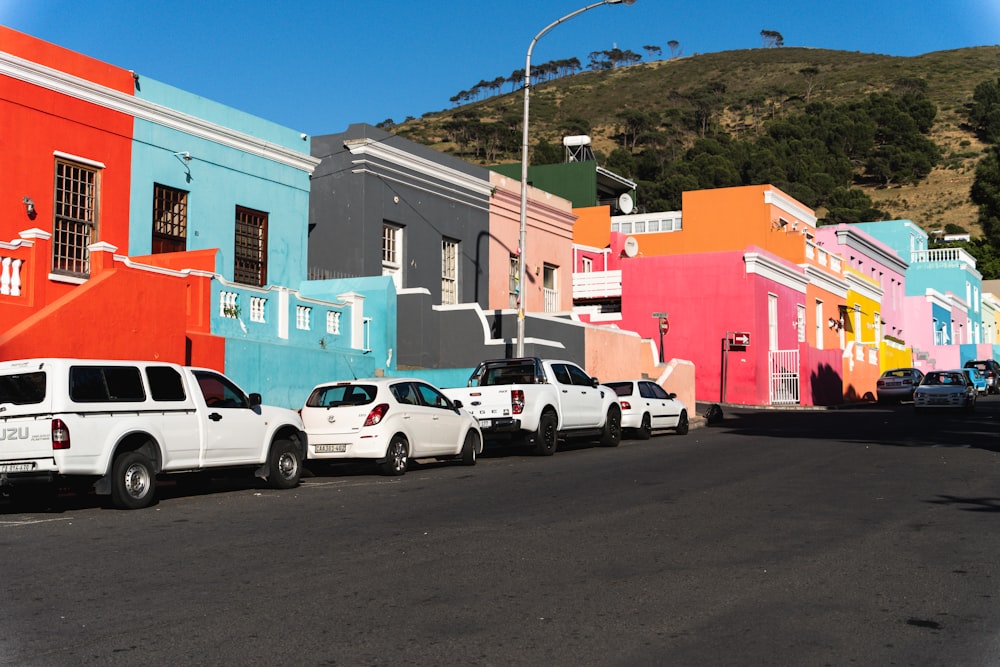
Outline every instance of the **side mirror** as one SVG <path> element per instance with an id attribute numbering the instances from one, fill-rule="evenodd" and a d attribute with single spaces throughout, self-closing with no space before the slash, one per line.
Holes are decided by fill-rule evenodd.
<path id="1" fill-rule="evenodd" d="M 262 405 L 262 397 L 260 393 L 255 393 L 249 394 L 249 399 L 250 407 L 253 408 Z"/>
<path id="2" fill-rule="evenodd" d="M 668 393 L 668 399 L 670 399 L 672 400 L 676 398 L 677 394 L 672 392 Z"/>
<path id="3" fill-rule="evenodd" d="M 452 403 L 453 406 L 456 410 L 464 407 L 462 402 L 460 401 L 462 400 L 453 400 Z"/>
<path id="4" fill-rule="evenodd" d="M 597 377 L 592 377 L 591 379 L 592 385 L 595 389 L 597 387 L 601 384 L 600 383 Z"/>

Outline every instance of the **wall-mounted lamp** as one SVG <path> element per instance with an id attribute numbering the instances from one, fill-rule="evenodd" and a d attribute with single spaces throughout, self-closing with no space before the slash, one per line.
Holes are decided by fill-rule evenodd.
<path id="1" fill-rule="evenodd" d="M 32 198 L 25 196 L 22 201 L 26 208 L 26 212 L 29 218 L 34 218 L 36 214 L 35 204 Z"/>
<path id="2" fill-rule="evenodd" d="M 829 328 L 835 330 L 840 331 L 843 327 L 843 322 L 840 320 L 836 320 L 832 317 L 828 319 L 828 324 Z"/>
<path id="3" fill-rule="evenodd" d="M 177 152 L 173 153 L 174 156 L 187 162 L 191 161 L 192 157 L 188 151 Z"/>
<path id="4" fill-rule="evenodd" d="M 778 220 L 772 222 L 772 230 L 780 230 L 785 228 L 789 224 L 788 221 L 779 218 Z"/>

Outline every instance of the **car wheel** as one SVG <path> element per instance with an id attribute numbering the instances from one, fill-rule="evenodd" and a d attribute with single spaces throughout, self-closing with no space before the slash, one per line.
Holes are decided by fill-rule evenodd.
<path id="1" fill-rule="evenodd" d="M 379 464 L 379 468 L 382 474 L 392 476 L 401 476 L 406 472 L 408 465 L 408 443 L 404 436 L 397 434 L 391 440 L 387 448 L 385 460 Z"/>
<path id="2" fill-rule="evenodd" d="M 137 451 L 131 451 L 120 454 L 114 461 L 112 467 L 111 490 L 111 499 L 114 506 L 120 509 L 139 509 L 149 506 L 154 500 L 156 479 L 153 465 L 148 457 Z"/>
<path id="3" fill-rule="evenodd" d="M 471 430 L 466 434 L 460 457 L 462 465 L 471 466 L 476 465 L 477 459 L 477 450 L 479 447 L 478 437 L 474 431 Z"/>
<path id="4" fill-rule="evenodd" d="M 551 412 L 545 412 L 540 417 L 537 431 L 535 435 L 535 443 L 534 452 L 539 455 L 548 456 L 554 454 L 557 448 L 557 422 L 555 414 Z"/>
<path id="5" fill-rule="evenodd" d="M 648 413 L 643 415 L 640 427 L 635 432 L 635 437 L 640 440 L 648 440 L 651 436 L 652 431 L 650 415 Z"/>
<path id="6" fill-rule="evenodd" d="M 621 439 L 621 415 L 617 407 L 612 407 L 608 411 L 600 442 L 601 445 L 607 447 L 617 447 Z"/>
<path id="7" fill-rule="evenodd" d="M 676 429 L 676 433 L 679 435 L 686 435 L 689 431 L 689 421 L 688 416 L 686 410 L 682 410 L 679 417 L 678 423 Z"/>
<path id="8" fill-rule="evenodd" d="M 301 451 L 295 442 L 286 439 L 276 441 L 271 449 L 270 460 L 270 472 L 269 483 L 272 488 L 279 489 L 288 489 L 296 487 L 299 483 L 302 469 Z"/>

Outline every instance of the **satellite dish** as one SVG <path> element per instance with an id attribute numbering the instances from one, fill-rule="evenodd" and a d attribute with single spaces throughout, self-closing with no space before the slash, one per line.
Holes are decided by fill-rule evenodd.
<path id="1" fill-rule="evenodd" d="M 625 214 L 629 214 L 632 212 L 634 204 L 632 197 L 627 193 L 622 193 L 618 199 L 618 207 L 621 213 Z"/>
<path id="2" fill-rule="evenodd" d="M 638 241 L 634 237 L 630 236 L 625 239 L 624 250 L 625 254 L 629 257 L 634 257 L 638 254 L 639 248 Z"/>

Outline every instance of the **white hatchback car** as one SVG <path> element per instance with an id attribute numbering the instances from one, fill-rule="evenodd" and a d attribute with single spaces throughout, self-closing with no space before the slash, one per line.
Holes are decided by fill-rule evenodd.
<path id="1" fill-rule="evenodd" d="M 655 382 L 648 380 L 628 380 L 602 383 L 614 390 L 618 396 L 622 410 L 621 425 L 623 430 L 630 430 L 639 439 L 648 439 L 654 429 L 674 429 L 678 435 L 688 434 L 689 421 L 687 412 L 683 403 L 677 400 L 675 394 L 667 392 Z"/>
<path id="2" fill-rule="evenodd" d="M 321 384 L 313 389 L 300 412 L 308 438 L 308 460 L 370 459 L 376 462 L 382 474 L 399 475 L 405 474 L 410 459 L 429 458 L 454 458 L 466 465 L 474 465 L 482 449 L 482 435 L 476 419 L 462 409 L 460 402 L 450 400 L 440 390 L 423 380 L 412 378 L 374 378 Z"/>

